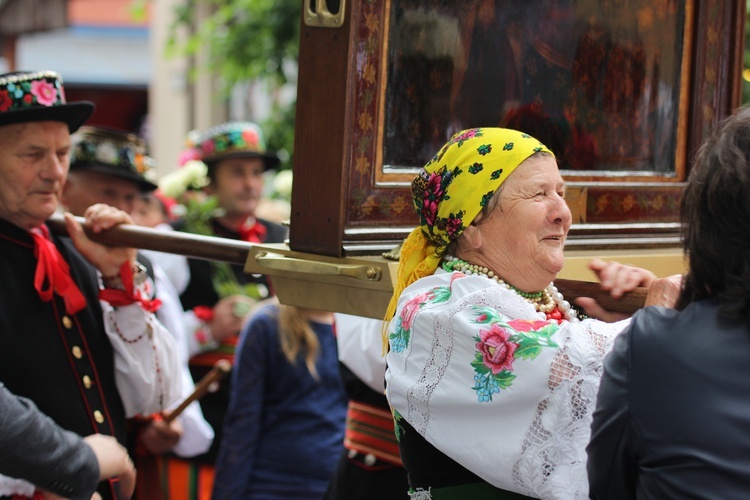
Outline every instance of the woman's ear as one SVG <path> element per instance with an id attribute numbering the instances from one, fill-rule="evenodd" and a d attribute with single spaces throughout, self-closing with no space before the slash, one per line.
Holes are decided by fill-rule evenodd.
<path id="1" fill-rule="evenodd" d="M 459 242 L 459 244 L 468 250 L 477 250 L 481 248 L 483 241 L 482 235 L 478 225 L 470 224 L 462 233 L 463 242 Z"/>

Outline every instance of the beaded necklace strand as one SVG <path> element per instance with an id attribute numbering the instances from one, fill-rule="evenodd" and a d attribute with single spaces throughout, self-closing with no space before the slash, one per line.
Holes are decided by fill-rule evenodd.
<path id="1" fill-rule="evenodd" d="M 533 305 L 536 311 L 545 315 L 546 319 L 553 319 L 559 321 L 566 320 L 572 322 L 579 321 L 577 312 L 552 283 L 539 292 L 524 292 L 507 282 L 488 268 L 469 263 L 451 255 L 446 255 L 443 259 L 442 268 L 446 271 L 451 272 L 455 271 L 467 275 L 476 275 L 490 279 L 494 281 L 519 295 Z"/>

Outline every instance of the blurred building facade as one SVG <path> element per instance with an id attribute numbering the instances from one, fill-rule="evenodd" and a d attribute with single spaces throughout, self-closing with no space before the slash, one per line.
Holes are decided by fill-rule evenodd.
<path id="1" fill-rule="evenodd" d="M 96 111 L 88 123 L 137 132 L 147 140 L 161 175 L 174 169 L 188 130 L 206 128 L 229 118 L 229 101 L 218 96 L 213 76 L 204 75 L 192 80 L 189 76 L 201 61 L 180 57 L 166 57 L 165 49 L 174 17 L 174 9 L 189 0 L 0 0 L 0 72 L 23 70 L 55 70 L 63 76 L 68 100 L 89 100 L 96 103 Z"/>

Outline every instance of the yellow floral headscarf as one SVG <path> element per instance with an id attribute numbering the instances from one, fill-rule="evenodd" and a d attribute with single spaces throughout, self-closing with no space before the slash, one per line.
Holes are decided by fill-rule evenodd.
<path id="1" fill-rule="evenodd" d="M 412 182 L 413 201 L 420 219 L 420 225 L 412 231 L 402 245 L 396 285 L 385 318 L 387 323 L 393 317 L 399 297 L 405 288 L 417 280 L 435 272 L 446 249 L 477 216 L 496 191 L 512 172 L 524 161 L 537 152 L 552 153 L 547 147 L 529 135 L 515 130 L 499 128 L 477 128 L 462 131 L 454 135 L 426 165 Z"/>

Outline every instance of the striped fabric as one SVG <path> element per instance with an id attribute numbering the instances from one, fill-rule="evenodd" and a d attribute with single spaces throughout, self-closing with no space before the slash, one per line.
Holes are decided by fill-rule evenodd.
<path id="1" fill-rule="evenodd" d="M 166 469 L 165 500 L 211 500 L 211 494 L 213 487 L 215 467 L 211 465 L 199 465 L 175 458 L 166 458 L 164 464 Z"/>
<path id="2" fill-rule="evenodd" d="M 348 407 L 344 444 L 347 449 L 352 449 L 362 453 L 375 455 L 379 459 L 397 465 L 402 465 L 399 453 L 397 440 L 395 435 L 393 417 L 389 411 L 373 406 L 350 400 Z"/>

